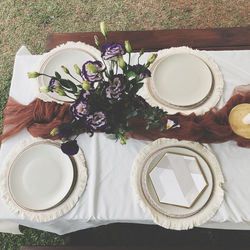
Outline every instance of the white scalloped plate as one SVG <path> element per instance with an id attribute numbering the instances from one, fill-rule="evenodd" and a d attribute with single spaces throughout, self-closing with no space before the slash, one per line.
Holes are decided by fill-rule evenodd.
<path id="1" fill-rule="evenodd" d="M 37 72 L 42 73 L 49 75 L 54 76 L 56 70 L 63 78 L 68 79 L 77 84 L 80 84 L 63 71 L 61 67 L 62 65 L 69 69 L 72 75 L 81 82 L 82 80 L 80 76 L 75 73 L 74 65 L 77 64 L 81 68 L 84 63 L 89 60 L 93 61 L 97 60 L 101 60 L 101 55 L 100 51 L 95 48 L 94 47 L 81 42 L 68 42 L 59 46 L 49 52 L 44 54 L 41 60 L 37 69 Z M 56 93 L 46 93 L 45 95 L 51 100 L 59 102 L 72 102 L 72 99 L 64 96 L 60 96 Z M 46 86 L 49 84 L 50 78 L 45 76 L 41 76 L 37 78 L 38 83 L 38 87 Z"/>
<path id="2" fill-rule="evenodd" d="M 203 114 L 216 105 L 222 94 L 224 84 L 221 72 L 213 60 L 203 52 L 186 47 L 178 47 L 158 51 L 158 56 L 156 61 L 151 65 L 150 69 L 152 73 L 152 77 L 148 78 L 144 87 L 144 92 L 143 97 L 147 100 L 150 105 L 162 108 L 170 114 L 174 114 L 178 112 L 185 114 L 189 114 L 193 112 L 197 114 Z"/>

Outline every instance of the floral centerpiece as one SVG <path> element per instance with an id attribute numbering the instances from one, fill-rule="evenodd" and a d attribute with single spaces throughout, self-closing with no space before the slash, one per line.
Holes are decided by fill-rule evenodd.
<path id="1" fill-rule="evenodd" d="M 94 37 L 96 45 L 101 51 L 101 55 L 102 61 L 87 61 L 80 67 L 74 64 L 75 73 L 81 76 L 82 81 L 77 80 L 67 68 L 62 66 L 65 73 L 79 83 L 77 84 L 68 79 L 63 79 L 57 71 L 54 76 L 50 76 L 36 72 L 28 73 L 29 78 L 34 78 L 43 75 L 51 78 L 48 86 L 41 87 L 40 91 L 45 92 L 55 92 L 59 95 L 66 96 L 74 101 L 71 106 L 72 118 L 70 121 L 61 124 L 58 128 L 54 128 L 51 132 L 52 136 L 58 135 L 62 141 L 61 148 L 63 152 L 69 155 L 73 155 L 78 152 L 77 137 L 81 132 L 86 132 L 92 135 L 96 132 L 104 132 L 112 135 L 123 144 L 126 144 L 126 133 L 133 129 L 128 122 L 131 118 L 137 117 L 145 121 L 146 129 L 157 128 L 162 131 L 166 129 L 177 127 L 177 124 L 167 118 L 167 113 L 157 107 L 152 107 L 140 96 L 136 94 L 144 84 L 143 80 L 151 75 L 149 68 L 156 58 L 157 54 L 150 56 L 146 63 L 140 63 L 140 59 L 144 52 L 141 50 L 138 57 L 137 64 L 131 65 L 130 60 L 132 49 L 129 41 L 125 41 L 124 44 L 107 42 L 107 28 L 103 21 L 100 25 L 102 34 L 104 35 L 106 43 L 101 47 L 97 36 Z M 128 62 L 125 62 L 123 55 L 128 53 Z"/>

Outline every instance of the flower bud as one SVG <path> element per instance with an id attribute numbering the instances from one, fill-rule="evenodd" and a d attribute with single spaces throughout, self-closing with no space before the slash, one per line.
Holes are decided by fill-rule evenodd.
<path id="1" fill-rule="evenodd" d="M 74 66 L 75 72 L 79 75 L 81 75 L 81 70 L 76 63 Z"/>
<path id="2" fill-rule="evenodd" d="M 36 78 L 41 75 L 42 74 L 40 74 L 37 72 L 28 72 L 28 77 L 31 78 Z"/>
<path id="3" fill-rule="evenodd" d="M 65 96 L 66 94 L 64 90 L 62 88 L 58 87 L 55 89 L 55 92 L 61 96 Z"/>
<path id="4" fill-rule="evenodd" d="M 100 47 L 100 43 L 97 35 L 94 35 L 94 40 L 97 47 Z"/>
<path id="5" fill-rule="evenodd" d="M 98 68 L 93 64 L 92 63 L 88 63 L 86 66 L 86 69 L 90 71 L 92 73 L 97 73 L 98 72 Z"/>
<path id="6" fill-rule="evenodd" d="M 121 137 L 120 140 L 121 145 L 125 145 L 126 143 L 126 137 Z"/>
<path id="7" fill-rule="evenodd" d="M 61 66 L 61 67 L 66 74 L 69 74 L 69 70 L 64 66 Z"/>
<path id="8" fill-rule="evenodd" d="M 152 64 L 155 60 L 157 58 L 157 54 L 152 54 L 152 56 L 148 58 L 147 62 L 148 64 Z"/>
<path id="9" fill-rule="evenodd" d="M 106 39 L 107 37 L 107 27 L 105 23 L 106 22 L 101 22 L 100 24 L 100 28 L 101 32 Z"/>
<path id="10" fill-rule="evenodd" d="M 119 67 L 123 69 L 126 65 L 126 64 L 122 56 L 119 56 L 118 59 L 118 63 Z"/>
<path id="11" fill-rule="evenodd" d="M 59 134 L 59 129 L 57 128 L 55 128 L 51 130 L 50 134 L 51 136 L 55 136 Z"/>
<path id="12" fill-rule="evenodd" d="M 61 139 L 62 142 L 66 142 L 67 140 L 68 139 L 64 137 L 62 138 Z"/>
<path id="13" fill-rule="evenodd" d="M 131 53 L 132 51 L 131 45 L 129 41 L 127 39 L 124 44 L 125 44 L 125 48 L 128 53 Z"/>
<path id="14" fill-rule="evenodd" d="M 40 88 L 40 92 L 44 93 L 48 93 L 50 90 L 49 86 L 43 86 L 41 87 Z"/>
<path id="15" fill-rule="evenodd" d="M 142 56 L 144 53 L 144 49 L 142 48 L 139 53 L 139 56 Z"/>
<path id="16" fill-rule="evenodd" d="M 87 81 L 83 81 L 82 85 L 81 85 L 83 89 L 87 91 L 88 90 L 90 89 L 90 83 Z"/>

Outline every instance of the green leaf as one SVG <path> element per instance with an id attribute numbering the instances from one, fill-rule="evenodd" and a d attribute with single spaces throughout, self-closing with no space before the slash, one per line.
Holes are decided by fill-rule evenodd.
<path id="1" fill-rule="evenodd" d="M 127 114 L 126 118 L 129 119 L 133 117 L 137 116 L 138 112 L 135 110 L 133 110 L 133 111 Z"/>
<path id="2" fill-rule="evenodd" d="M 63 87 L 67 89 L 71 89 L 72 90 L 72 94 L 73 93 L 77 92 L 77 88 L 75 84 L 71 81 L 70 80 L 60 79 L 60 82 Z"/>
<path id="3" fill-rule="evenodd" d="M 134 72 L 132 71 L 128 71 L 130 72 L 127 72 L 126 77 L 128 79 L 133 77 L 136 78 L 137 76 L 138 75 Z"/>
<path id="4" fill-rule="evenodd" d="M 110 79 L 110 74 L 106 71 L 104 72 L 106 77 L 109 79 Z"/>
<path id="5" fill-rule="evenodd" d="M 55 76 L 59 81 L 61 79 L 61 75 L 57 72 L 55 72 Z"/>

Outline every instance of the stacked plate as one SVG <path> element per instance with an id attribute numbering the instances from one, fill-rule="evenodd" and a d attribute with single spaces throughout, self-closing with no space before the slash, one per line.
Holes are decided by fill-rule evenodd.
<path id="1" fill-rule="evenodd" d="M 217 104 L 222 93 L 224 83 L 220 72 L 217 65 L 203 52 L 185 47 L 178 47 L 159 51 L 157 59 L 152 65 L 150 69 L 152 73 L 152 77 L 147 80 L 145 88 L 146 92 L 146 96 L 145 97 L 150 104 L 154 106 L 158 106 L 172 114 L 179 112 L 186 114 L 193 112 L 200 114 L 205 112 Z"/>
<path id="2" fill-rule="evenodd" d="M 177 147 L 172 146 L 168 147 L 163 147 L 159 150 L 153 151 L 148 157 L 150 158 L 146 161 L 141 174 L 141 184 L 143 192 L 146 198 L 151 205 L 158 211 L 170 217 L 188 217 L 196 213 L 205 206 L 211 195 L 213 188 L 213 178 L 212 173 L 208 164 L 200 154 L 189 148 L 183 147 Z M 203 193 L 199 196 L 195 203 L 189 208 L 188 208 L 181 204 L 177 205 L 171 205 L 164 202 L 160 202 L 157 193 L 155 186 L 152 182 L 149 174 L 156 165 L 155 165 L 164 154 L 168 155 L 173 153 L 185 156 L 194 156 L 198 161 L 207 182 L 207 186 Z M 172 188 L 176 188 L 180 189 L 181 183 L 182 182 L 186 184 L 187 180 L 184 171 L 182 171 L 181 182 L 175 187 L 171 188 L 171 183 L 166 182 L 163 184 L 169 187 L 165 191 L 165 197 L 172 193 L 176 193 L 176 200 L 179 200 L 178 193 Z M 183 167 L 177 163 L 173 167 L 174 170 Z M 187 186 L 186 188 L 187 192 L 189 191 Z M 161 179 L 161 176 L 158 177 Z"/>
<path id="3" fill-rule="evenodd" d="M 75 205 L 85 189 L 87 178 L 87 170 L 84 156 L 81 150 L 76 155 L 69 157 L 61 151 L 59 143 L 54 141 L 33 138 L 29 138 L 16 145 L 15 150 L 11 151 L 4 162 L 1 172 L 1 196 L 13 212 L 28 219 L 39 222 L 44 222 L 58 218 L 71 210 Z"/>
<path id="4" fill-rule="evenodd" d="M 135 194 L 143 209 L 150 213 L 155 222 L 164 227 L 172 229 L 187 229 L 202 224 L 215 214 L 223 199 L 223 191 L 221 187 L 223 182 L 223 178 L 218 161 L 214 155 L 204 146 L 198 143 L 161 138 L 155 141 L 144 148 L 136 158 L 132 171 L 132 183 Z M 184 164 L 185 160 L 189 162 Z"/>
<path id="5" fill-rule="evenodd" d="M 23 151 L 18 154 L 10 167 L 8 179 L 10 192 L 14 201 L 20 206 L 25 209 L 33 211 L 41 211 L 50 209 L 57 206 L 67 199 L 74 187 L 77 175 L 77 170 L 75 164 L 74 159 L 69 157 L 61 151 L 57 144 L 53 143 L 38 142 L 30 145 L 23 149 Z"/>
<path id="6" fill-rule="evenodd" d="M 37 72 L 52 76 L 54 76 L 55 72 L 58 72 L 64 79 L 68 79 L 77 84 L 82 81 L 81 77 L 75 73 L 74 65 L 77 64 L 81 68 L 84 63 L 90 60 L 90 61 L 101 60 L 100 51 L 95 48 L 94 47 L 81 42 L 68 42 L 59 46 L 47 53 L 43 55 L 41 60 L 37 68 Z M 59 102 L 72 102 L 72 99 L 64 96 L 60 96 L 56 93 L 48 93 L 44 94 L 50 99 Z M 50 78 L 46 76 L 41 76 L 37 78 L 36 77 L 39 89 L 43 86 L 48 86 Z M 71 77 L 62 70 L 61 66 L 64 66 L 69 69 L 70 73 L 75 77 L 75 79 Z"/>

